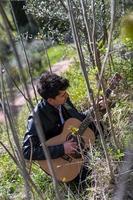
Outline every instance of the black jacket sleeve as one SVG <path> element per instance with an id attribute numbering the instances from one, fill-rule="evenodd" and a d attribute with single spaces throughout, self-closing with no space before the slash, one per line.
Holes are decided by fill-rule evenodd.
<path id="1" fill-rule="evenodd" d="M 38 136 L 37 133 L 37 132 L 33 119 L 33 117 L 30 117 L 28 121 L 28 125 L 23 144 L 23 152 L 24 158 L 29 160 L 31 156 L 32 160 L 42 160 L 46 159 L 45 155 Z M 50 155 L 52 159 L 55 159 L 64 155 L 64 145 L 62 144 L 58 144 L 60 145 L 49 146 L 48 148 Z"/>

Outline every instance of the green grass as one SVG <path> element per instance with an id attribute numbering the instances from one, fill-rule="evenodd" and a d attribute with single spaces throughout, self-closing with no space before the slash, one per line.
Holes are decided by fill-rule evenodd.
<path id="1" fill-rule="evenodd" d="M 49 69 L 50 66 L 51 66 L 52 66 L 56 63 L 57 63 L 62 60 L 66 59 L 70 59 L 74 57 L 76 53 L 75 49 L 71 45 L 59 44 L 61 45 L 56 45 L 51 47 L 47 49 L 47 56 L 45 51 L 44 53 L 44 51 L 39 54 L 37 53 L 35 53 L 34 58 L 36 58 L 36 61 L 41 55 L 41 66 L 40 63 L 34 62 L 36 63 L 33 63 L 32 67 L 33 71 L 33 75 L 34 77 L 38 76 L 45 71 Z M 49 67 L 49 64 L 50 61 L 50 65 Z"/>
<path id="2" fill-rule="evenodd" d="M 22 185 L 22 177 L 20 175 L 16 166 L 7 153 L 3 153 L 1 156 L 0 163 L 0 194 L 0 199 L 5 200 L 5 199 L 9 199 L 14 193 L 19 193 Z"/>
<path id="3" fill-rule="evenodd" d="M 16 196 L 16 200 L 21 200 L 21 195 L 23 195 L 23 181 L 19 174 L 17 168 L 10 158 L 5 152 L 6 151 L 1 151 L 0 172 L 1 172 L 0 179 L 2 180 L 0 184 L 0 199 L 2 196 L 3 200 L 8 199 L 12 196 Z M 119 141 L 125 145 L 127 144 L 132 134 L 132 130 L 129 128 L 129 119 L 130 113 L 133 107 L 133 105 L 130 98 L 127 97 L 123 98 L 123 90 L 118 93 L 116 98 L 117 102 L 116 107 L 112 111 L 113 121 L 115 133 L 118 135 Z M 74 104 L 76 104 L 76 107 L 81 110 L 87 107 L 88 102 L 87 101 L 87 92 L 85 82 L 83 78 L 81 70 L 78 61 L 71 66 L 69 71 L 63 75 L 68 78 L 70 82 L 71 87 L 69 89 L 70 96 Z M 47 176 L 44 172 L 37 167 L 38 166 L 33 165 L 31 176 L 36 184 L 46 196 L 46 200 L 54 199 L 54 195 L 55 195 L 52 183 L 51 178 Z M 23 138 L 26 128 L 27 118 L 29 114 L 29 110 L 25 104 L 18 118 L 19 132 L 20 142 L 22 143 Z M 114 151 L 114 149 L 110 149 L 110 154 L 113 160 L 117 161 L 120 160 L 124 153 L 120 151 Z M 89 71 L 89 79 L 93 89 L 96 91 L 95 70 L 93 69 Z M 98 166 L 96 170 L 97 174 L 101 170 L 103 170 L 103 166 L 101 168 L 101 164 L 99 161 L 99 155 L 96 155 L 96 160 L 93 167 Z M 51 60 L 54 53 L 55 56 L 58 47 L 60 50 L 66 47 L 61 46 L 53 47 L 49 49 L 51 56 Z M 7 141 L 8 141 L 6 134 L 3 132 L 0 137 L 4 144 L 9 145 Z M 104 172 L 102 172 L 100 176 L 105 178 L 107 177 L 103 176 Z M 4 131 L 4 127 L 5 126 L 1 127 L 1 132 Z M 65 192 L 66 198 L 63 199 L 70 199 Z M 105 163 L 106 164 L 102 153 L 101 157 Z M 87 189 L 93 190 L 93 188 L 89 188 Z M 98 161 L 99 165 L 96 165 Z M 111 140 L 110 141 L 109 145 L 111 144 Z M 105 170 L 105 175 L 106 175 L 106 169 Z M 60 57 L 57 56 L 56 59 Z M 129 84 L 129 80 L 127 78 L 128 82 Z M 19 190 L 19 186 L 20 188 L 20 193 Z M 54 60 L 53 58 L 53 62 L 55 62 Z M 117 67 L 115 70 L 117 71 Z"/>
<path id="4" fill-rule="evenodd" d="M 73 56 L 74 52 L 75 51 L 71 48 L 72 47 L 67 45 L 61 44 L 63 45 L 59 45 L 51 47 L 48 49 L 48 54 L 51 64 L 52 65 L 63 59 L 70 57 L 70 55 Z"/>
<path id="5" fill-rule="evenodd" d="M 47 51 L 50 62 L 51 66 L 52 65 L 66 58 L 70 58 L 74 56 L 75 54 L 75 50 L 71 47 L 73 46 L 62 44 L 58 45 L 56 45 L 49 48 L 48 49 Z M 48 67 L 48 63 L 46 61 L 46 56 L 43 56 L 42 61 L 42 65 L 43 63 L 44 68 L 47 68 Z"/>
<path id="6" fill-rule="evenodd" d="M 69 93 L 72 101 L 76 106 L 79 110 L 83 110 L 87 109 L 90 104 L 91 103 L 89 99 L 89 95 L 87 91 L 87 86 L 85 82 L 85 80 L 82 73 L 79 62 L 76 62 L 70 66 L 69 70 L 65 73 L 65 77 L 69 80 L 70 84 L 70 86 L 68 90 Z M 92 68 L 89 71 L 88 77 L 90 85 L 94 92 L 94 95 L 97 91 L 97 86 L 95 78 L 96 69 Z"/>

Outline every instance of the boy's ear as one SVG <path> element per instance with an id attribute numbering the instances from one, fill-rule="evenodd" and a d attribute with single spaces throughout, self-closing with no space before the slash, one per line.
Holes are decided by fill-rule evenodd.
<path id="1" fill-rule="evenodd" d="M 52 98 L 48 98 L 47 101 L 49 104 L 53 104 L 54 103 L 54 99 Z"/>

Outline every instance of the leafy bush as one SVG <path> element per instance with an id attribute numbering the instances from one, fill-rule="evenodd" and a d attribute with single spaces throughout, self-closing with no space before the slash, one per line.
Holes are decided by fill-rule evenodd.
<path id="1" fill-rule="evenodd" d="M 115 40 L 114 44 L 116 43 L 117 48 L 114 50 L 118 51 L 112 56 L 113 61 L 113 65 L 111 69 L 113 73 L 117 72 L 121 74 L 123 78 L 124 89 L 125 88 L 132 88 L 133 78 L 132 74 L 133 74 L 133 42 L 127 39 L 126 39 L 124 43 L 120 43 L 120 41 L 119 40 Z M 107 67 L 106 71 L 109 71 L 109 67 Z M 119 46 L 118 44 L 119 42 Z"/>

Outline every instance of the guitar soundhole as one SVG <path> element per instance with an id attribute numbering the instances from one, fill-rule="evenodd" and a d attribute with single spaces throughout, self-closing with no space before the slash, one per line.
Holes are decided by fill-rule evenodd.
<path id="1" fill-rule="evenodd" d="M 66 141 L 73 139 L 73 141 L 77 143 L 78 144 L 78 148 L 76 149 L 74 154 L 71 155 L 72 157 L 78 159 L 76 158 L 81 158 L 82 156 L 83 151 L 85 146 L 85 142 L 83 138 L 78 135 L 79 136 L 73 135 L 71 133 L 67 136 Z"/>

